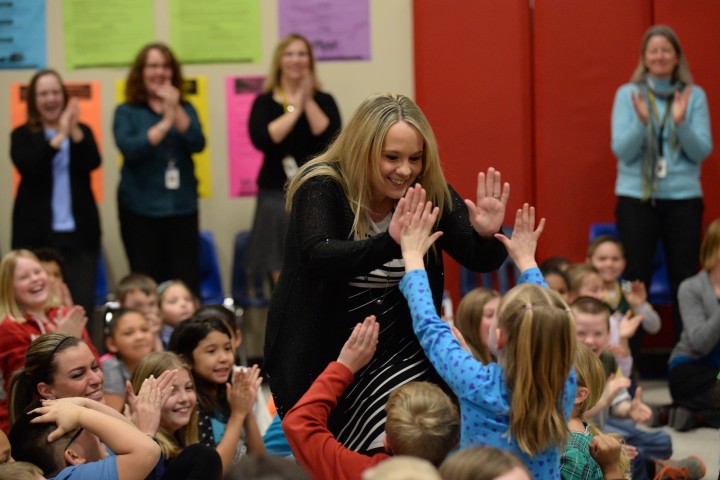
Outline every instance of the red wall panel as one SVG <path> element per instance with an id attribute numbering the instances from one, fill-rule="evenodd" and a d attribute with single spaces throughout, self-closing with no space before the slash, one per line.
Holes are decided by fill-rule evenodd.
<path id="1" fill-rule="evenodd" d="M 706 225 L 716 218 L 720 217 L 720 190 L 717 186 L 720 175 L 720 30 L 720 4 L 715 0 L 687 0 L 680 2 L 670 0 L 654 0 L 654 23 L 666 24 L 675 30 L 680 40 L 696 84 L 702 86 L 707 95 L 709 105 L 714 144 L 714 150 L 703 164 L 702 182 L 705 202 L 704 221 Z"/>
<path id="2" fill-rule="evenodd" d="M 477 173 L 493 166 L 501 171 L 505 180 L 512 184 L 509 212 L 514 211 L 522 202 L 532 200 L 532 123 L 531 106 L 530 16 L 527 0 L 455 0 L 449 3 L 432 0 L 414 0 L 414 28 L 416 100 L 427 116 L 437 136 L 445 175 L 450 183 L 466 198 L 474 198 Z M 459 275 L 457 266 L 446 258 L 446 285 L 456 301 L 459 297 Z"/>
<path id="3" fill-rule="evenodd" d="M 536 167 L 537 174 L 536 203 L 539 211 L 548 221 L 538 252 L 539 259 L 552 255 L 565 255 L 576 261 L 584 260 L 590 223 L 614 220 L 616 161 L 610 149 L 610 117 L 615 90 L 623 83 L 627 82 L 638 61 L 640 39 L 651 21 L 651 4 L 645 0 L 609 0 L 601 2 L 576 2 L 564 0 L 545 0 L 535 3 L 534 34 L 534 67 Z"/>

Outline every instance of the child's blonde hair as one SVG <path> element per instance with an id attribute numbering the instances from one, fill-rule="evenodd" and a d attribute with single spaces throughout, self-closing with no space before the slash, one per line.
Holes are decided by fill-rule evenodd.
<path id="1" fill-rule="evenodd" d="M 485 365 L 491 362 L 491 356 L 488 347 L 482 340 L 480 334 L 481 325 L 484 315 L 483 311 L 486 304 L 492 300 L 500 297 L 499 293 L 490 289 L 479 287 L 467 293 L 462 299 L 458 307 L 455 321 L 455 325 L 463 336 L 467 344 L 471 349 L 474 357 Z"/>
<path id="2" fill-rule="evenodd" d="M 567 275 L 570 282 L 569 287 L 570 293 L 575 294 L 580 290 L 586 277 L 592 274 L 598 274 L 597 269 L 591 265 L 586 263 L 582 263 L 580 264 L 574 264 L 568 268 Z"/>
<path id="3" fill-rule="evenodd" d="M 410 455 L 428 460 L 435 465 L 439 465 L 456 445 L 459 439 L 460 421 L 457 407 L 448 396 L 437 385 L 426 382 L 410 382 L 391 391 L 385 408 L 387 415 L 385 429 L 389 446 L 397 455 Z"/>
<path id="4" fill-rule="evenodd" d="M 511 452 L 488 446 L 472 446 L 463 449 L 448 458 L 441 465 L 439 470 L 443 480 L 492 480 L 505 474 L 516 468 L 520 469 L 526 474 L 528 479 L 533 478 L 526 466 Z"/>
<path id="5" fill-rule="evenodd" d="M 26 249 L 19 249 L 11 251 L 5 255 L 0 263 L 0 322 L 7 318 L 18 323 L 26 323 L 22 309 L 15 298 L 14 281 L 14 276 L 19 258 L 26 258 L 35 261 L 40 265 L 40 261 L 34 253 Z M 59 305 L 58 299 L 49 290 L 47 299 L 45 306 L 45 310 Z M 8 376 L 11 372 L 6 373 Z"/>
<path id="6" fill-rule="evenodd" d="M 133 372 L 131 380 L 133 391 L 137 395 L 144 380 L 152 375 L 157 379 L 164 371 L 182 368 L 186 370 L 192 382 L 192 372 L 190 366 L 186 363 L 176 354 L 172 352 L 153 352 L 141 360 Z M 190 417 L 188 424 L 179 429 L 175 436 L 168 433 L 160 426 L 156 434 L 156 439 L 161 449 L 162 458 L 168 459 L 179 455 L 181 448 L 175 438 L 179 439 L 184 447 L 198 442 L 198 416 L 196 404 Z"/>
<path id="7" fill-rule="evenodd" d="M 21 462 L 8 463 L 0 465 L 0 480 L 36 480 L 43 475 L 43 471 L 32 463 L 19 461 Z"/>
<path id="8" fill-rule="evenodd" d="M 362 480 L 443 480 L 443 478 L 435 467 L 426 460 L 412 456 L 396 456 L 384 461 L 373 467 L 364 471 L 362 475 Z"/>
<path id="9" fill-rule="evenodd" d="M 582 343 L 576 344 L 575 366 L 578 387 L 584 387 L 588 389 L 589 393 L 582 403 L 578 404 L 578 415 L 582 421 L 587 421 L 584 417 L 585 412 L 594 407 L 601 398 L 604 388 L 606 379 L 603 367 L 599 358 L 594 354 L 592 350 Z"/>
<path id="10" fill-rule="evenodd" d="M 510 410 L 510 432 L 521 450 L 531 456 L 550 448 L 564 446 L 567 435 L 567 428 L 562 407 L 562 399 L 566 381 L 571 370 L 575 352 L 575 330 L 573 317 L 567 305 L 554 290 L 530 284 L 521 284 L 512 289 L 503 297 L 498 314 L 498 326 L 506 336 L 504 351 L 504 374 L 507 387 L 511 393 Z"/>

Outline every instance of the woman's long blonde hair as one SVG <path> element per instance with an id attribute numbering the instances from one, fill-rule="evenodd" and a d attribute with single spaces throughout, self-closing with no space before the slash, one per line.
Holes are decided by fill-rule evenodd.
<path id="1" fill-rule="evenodd" d="M 297 33 L 291 33 L 281 39 L 274 51 L 269 75 L 267 77 L 262 88 L 266 92 L 271 92 L 276 88 L 280 86 L 280 82 L 282 75 L 282 70 L 280 65 L 285 49 L 293 42 L 297 40 L 303 42 L 308 50 L 309 62 L 309 69 L 315 80 L 315 88 L 319 89 L 319 83 L 316 78 L 315 65 L 315 58 L 312 46 L 307 38 Z"/>
<path id="2" fill-rule="evenodd" d="M 141 360 L 133 373 L 131 380 L 133 391 L 137 395 L 144 380 L 152 375 L 157 379 L 164 371 L 182 368 L 186 370 L 192 382 L 192 372 L 188 364 L 183 361 L 178 355 L 172 352 L 153 352 Z M 156 438 L 160 446 L 162 458 L 168 459 L 179 455 L 182 449 L 173 435 L 165 431 L 161 425 L 156 434 Z M 184 447 L 198 442 L 198 415 L 196 404 L 187 425 L 179 429 L 176 433 L 177 438 L 182 442 Z"/>
<path id="3" fill-rule="evenodd" d="M 350 235 L 354 234 L 363 239 L 369 231 L 368 220 L 371 212 L 372 180 L 381 181 L 379 164 L 386 135 L 391 126 L 402 121 L 414 127 L 420 134 L 423 140 L 422 169 L 417 179 L 427 192 L 427 198 L 442 211 L 445 204 L 451 207 L 450 192 L 442 172 L 435 136 L 426 118 L 418 106 L 408 97 L 398 94 L 385 93 L 371 96 L 363 101 L 347 125 L 325 152 L 304 165 L 288 184 L 286 206 L 290 211 L 295 194 L 308 180 L 318 177 L 327 176 L 338 182 L 349 202 L 355 217 Z"/>
<path id="4" fill-rule="evenodd" d="M 571 370 L 575 356 L 575 334 L 574 319 L 568 307 L 559 295 L 551 289 L 529 284 L 522 284 L 513 288 L 503 297 L 498 314 L 498 326 L 506 336 L 504 351 L 504 376 L 511 400 L 510 409 L 510 432 L 523 452 L 531 456 L 550 448 L 564 446 L 567 436 L 567 425 L 562 407 L 565 384 Z"/>
<path id="5" fill-rule="evenodd" d="M 23 249 L 19 249 L 11 251 L 5 255 L 0 263 L 0 322 L 8 319 L 20 323 L 25 323 L 25 318 L 22 309 L 16 300 L 14 290 L 14 276 L 19 258 L 26 258 L 36 261 L 40 266 L 40 261 L 34 253 L 29 250 Z M 58 299 L 49 291 L 47 300 L 45 306 L 46 310 L 59 305 Z"/>

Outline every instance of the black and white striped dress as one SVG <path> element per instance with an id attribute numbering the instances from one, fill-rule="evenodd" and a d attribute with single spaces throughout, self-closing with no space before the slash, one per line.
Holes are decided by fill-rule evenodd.
<path id="1" fill-rule="evenodd" d="M 370 363 L 356 374 L 354 383 L 348 388 L 330 417 L 330 430 L 345 447 L 358 452 L 367 453 L 383 448 L 384 428 L 386 415 L 384 408 L 390 391 L 410 381 L 429 380 L 437 383 L 437 376 L 413 333 L 411 316 L 406 301 L 398 287 L 399 282 L 404 274 L 404 260 L 395 259 L 364 275 L 353 278 L 350 282 L 347 324 L 348 334 L 356 324 L 361 322 L 369 315 L 375 315 L 380 325 L 380 333 L 376 352 Z M 371 222 L 371 236 L 387 230 L 391 216 L 376 224 Z"/>

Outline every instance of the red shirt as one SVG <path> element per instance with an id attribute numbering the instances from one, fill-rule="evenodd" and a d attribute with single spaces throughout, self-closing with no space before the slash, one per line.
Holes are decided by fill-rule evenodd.
<path id="1" fill-rule="evenodd" d="M 337 400 L 354 380 L 352 372 L 343 364 L 332 361 L 292 409 L 288 411 L 282 422 L 282 427 L 293 452 L 300 465 L 315 479 L 348 480 L 360 480 L 363 471 L 389 458 L 389 454 L 383 453 L 368 456 L 349 450 L 336 440 L 327 426 L 330 413 L 337 404 Z"/>

